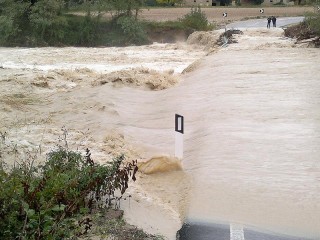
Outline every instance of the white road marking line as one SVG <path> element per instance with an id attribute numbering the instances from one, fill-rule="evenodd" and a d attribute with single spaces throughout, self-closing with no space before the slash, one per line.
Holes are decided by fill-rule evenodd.
<path id="1" fill-rule="evenodd" d="M 243 226 L 238 224 L 230 224 L 230 240 L 245 240 L 244 237 L 244 235 Z"/>

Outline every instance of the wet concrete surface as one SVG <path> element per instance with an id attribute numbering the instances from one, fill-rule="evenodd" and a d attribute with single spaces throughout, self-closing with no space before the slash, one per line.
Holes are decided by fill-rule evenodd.
<path id="1" fill-rule="evenodd" d="M 286 235 L 278 235 L 274 233 L 264 233 L 257 230 L 253 230 L 249 228 L 243 227 L 243 234 L 235 233 L 231 234 L 232 230 L 230 230 L 230 225 L 214 224 L 193 223 L 189 224 L 184 224 L 180 231 L 178 232 L 177 237 L 178 240 L 312 240 L 308 238 L 297 237 Z"/>
<path id="2" fill-rule="evenodd" d="M 203 225 L 199 224 L 184 224 L 182 228 L 178 233 L 178 235 L 177 239 L 182 240 L 197 240 L 195 239 L 202 240 L 230 240 L 230 233 L 229 226 L 225 225 L 221 225 L 217 224 L 213 225 Z"/>
<path id="3" fill-rule="evenodd" d="M 235 22 L 227 25 L 227 27 L 228 29 L 233 28 L 250 28 L 265 27 L 266 29 L 267 23 L 267 15 L 265 18 L 261 19 L 252 19 L 244 21 Z M 298 23 L 303 21 L 304 19 L 304 17 L 280 17 L 282 18 L 277 18 L 277 19 L 276 23 L 277 27 L 283 27 L 289 25 Z M 271 29 L 272 27 L 272 22 L 271 24 Z"/>

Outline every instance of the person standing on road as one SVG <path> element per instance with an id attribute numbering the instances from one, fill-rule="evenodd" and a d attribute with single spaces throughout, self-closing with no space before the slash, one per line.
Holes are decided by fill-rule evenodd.
<path id="1" fill-rule="evenodd" d="M 276 17 L 273 16 L 272 19 L 273 27 L 276 27 Z"/>
<path id="2" fill-rule="evenodd" d="M 271 18 L 272 17 L 268 17 L 267 20 L 267 28 L 270 28 Z"/>

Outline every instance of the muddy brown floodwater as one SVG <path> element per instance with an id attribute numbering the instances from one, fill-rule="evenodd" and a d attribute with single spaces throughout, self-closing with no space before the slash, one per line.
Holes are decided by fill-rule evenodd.
<path id="1" fill-rule="evenodd" d="M 128 194 L 133 194 L 131 200 L 122 203 L 126 219 L 152 233 L 163 234 L 169 239 L 175 239 L 175 233 L 186 219 L 220 223 L 240 223 L 271 231 L 316 239 L 320 238 L 320 80 L 320 49 L 294 46 L 294 41 L 283 37 L 283 29 L 251 29 L 238 36 L 238 43 L 217 50 L 208 55 L 196 45 L 176 44 L 161 44 L 123 49 L 80 49 L 72 48 L 0 49 L 1 119 L 1 131 L 8 131 L 8 146 L 11 142 L 27 149 L 41 145 L 45 152 L 53 143 L 63 125 L 70 129 L 70 140 L 79 142 L 80 149 L 91 146 L 93 156 L 101 162 L 108 161 L 113 154 L 123 152 L 130 158 L 137 158 L 142 162 L 149 162 L 149 174 L 140 173 L 137 182 L 132 185 Z M 181 163 L 172 158 L 174 151 L 174 113 L 178 113 L 185 116 L 185 147 L 184 158 Z M 164 91 L 150 91 L 153 74 L 148 83 L 136 81 L 149 75 L 151 70 L 158 71 L 154 81 L 164 76 Z M 110 77 L 104 76 L 112 70 L 123 71 L 131 66 L 145 69 L 133 74 L 113 73 Z M 180 74 L 188 65 L 201 58 L 186 74 Z"/>

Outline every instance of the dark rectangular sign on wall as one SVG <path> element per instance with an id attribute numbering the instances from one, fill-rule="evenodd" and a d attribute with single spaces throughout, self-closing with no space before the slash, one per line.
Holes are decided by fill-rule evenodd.
<path id="1" fill-rule="evenodd" d="M 183 135 L 184 131 L 184 117 L 178 114 L 175 114 L 175 131 L 178 132 L 182 133 Z"/>

